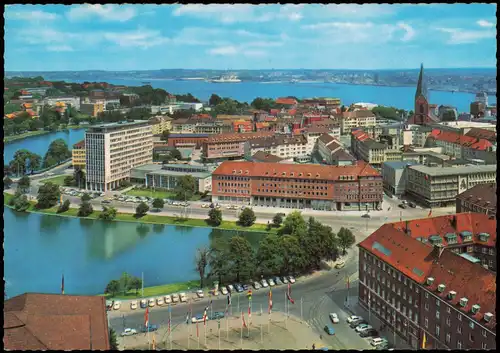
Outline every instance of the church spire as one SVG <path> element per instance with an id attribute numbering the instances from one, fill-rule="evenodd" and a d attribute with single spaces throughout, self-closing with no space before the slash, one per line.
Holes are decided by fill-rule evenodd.
<path id="1" fill-rule="evenodd" d="M 420 72 L 418 80 L 416 92 L 415 97 L 416 98 L 421 95 L 425 97 L 427 100 L 427 89 L 424 81 L 423 72 L 424 71 L 423 66 L 423 62 L 421 65 Z"/>

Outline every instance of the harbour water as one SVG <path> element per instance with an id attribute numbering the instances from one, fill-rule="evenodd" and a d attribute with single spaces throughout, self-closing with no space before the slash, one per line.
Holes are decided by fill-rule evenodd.
<path id="1" fill-rule="evenodd" d="M 108 222 L 38 214 L 19 213 L 4 206 L 4 278 L 6 285 L 6 295 L 10 297 L 27 292 L 58 293 L 60 289 L 62 273 L 65 279 L 65 293 L 91 295 L 102 293 L 110 280 L 119 278 L 123 272 L 140 277 L 143 271 L 145 286 L 150 286 L 194 280 L 199 278 L 195 270 L 194 259 L 197 248 L 210 245 L 213 241 L 221 239 L 226 240 L 237 234 L 245 236 L 255 248 L 263 237 L 264 233 L 213 230 L 209 228 L 199 228 L 120 222 Z"/>

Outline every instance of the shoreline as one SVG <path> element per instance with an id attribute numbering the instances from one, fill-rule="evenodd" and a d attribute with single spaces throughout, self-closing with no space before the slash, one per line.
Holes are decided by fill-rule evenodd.
<path id="1" fill-rule="evenodd" d="M 12 136 L 8 136 L 4 137 L 3 141 L 4 145 L 35 137 L 41 136 L 52 133 L 62 132 L 66 130 L 75 130 L 84 129 L 87 127 L 81 126 L 69 126 L 65 129 L 59 129 L 55 131 L 33 131 L 27 134 L 16 135 Z"/>

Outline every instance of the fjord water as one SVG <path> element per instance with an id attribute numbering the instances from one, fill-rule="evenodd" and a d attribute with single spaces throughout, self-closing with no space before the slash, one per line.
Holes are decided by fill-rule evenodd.
<path id="1" fill-rule="evenodd" d="M 27 292 L 56 293 L 60 292 L 62 275 L 64 274 L 66 294 L 92 295 L 102 293 L 110 279 L 118 279 L 123 272 L 140 277 L 143 271 L 145 286 L 151 286 L 197 279 L 194 262 L 197 247 L 208 246 L 214 241 L 227 240 L 236 234 L 246 237 L 255 248 L 264 235 L 263 233 L 213 230 L 209 228 L 198 228 L 121 222 L 108 222 L 37 214 L 19 213 L 4 206 L 4 275 L 6 296 L 10 297 Z"/>

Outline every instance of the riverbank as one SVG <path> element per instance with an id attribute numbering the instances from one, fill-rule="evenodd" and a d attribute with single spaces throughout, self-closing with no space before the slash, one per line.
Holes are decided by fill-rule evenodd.
<path id="1" fill-rule="evenodd" d="M 116 221 L 137 223 L 142 224 L 154 224 L 169 225 L 191 227 L 199 227 L 226 230 L 232 230 L 249 232 L 269 232 L 274 233 L 277 232 L 277 228 L 273 228 L 269 231 L 266 224 L 255 224 L 249 227 L 243 227 L 232 221 L 222 221 L 221 225 L 217 227 L 210 226 L 205 219 L 184 218 L 167 216 L 156 215 L 149 213 L 142 217 L 138 218 L 132 213 L 117 212 L 115 220 L 103 222 L 112 222 Z M 62 217 L 68 217 L 84 219 L 100 220 L 99 216 L 103 211 L 95 210 L 89 217 L 78 217 L 78 209 L 73 204 L 68 211 L 61 213 L 57 213 L 58 206 L 47 209 L 40 210 L 35 207 L 37 201 L 29 201 L 30 205 L 26 212 L 44 214 Z M 9 201 L 15 196 L 4 191 L 4 206 L 14 209 L 9 205 Z"/>
<path id="2" fill-rule="evenodd" d="M 143 295 L 142 292 L 142 288 L 137 291 L 137 295 L 135 289 L 130 290 L 124 294 L 123 293 L 112 296 L 108 294 L 99 294 L 99 296 L 105 296 L 109 300 L 127 300 L 140 299 L 144 298 L 162 296 L 170 294 L 177 293 L 185 291 L 190 291 L 194 289 L 199 289 L 200 285 L 200 280 L 191 280 L 191 281 L 148 287 L 143 288 Z"/>
<path id="3" fill-rule="evenodd" d="M 51 133 L 55 132 L 54 131 L 48 131 L 44 130 L 42 131 L 30 131 L 26 133 L 18 135 L 10 136 L 5 137 L 3 140 L 4 144 L 6 144 L 21 140 L 26 139 L 37 136 L 45 135 Z M 71 125 L 64 129 L 58 129 L 56 132 L 64 131 L 67 129 L 75 130 L 82 129 L 86 128 L 78 125 Z"/>

